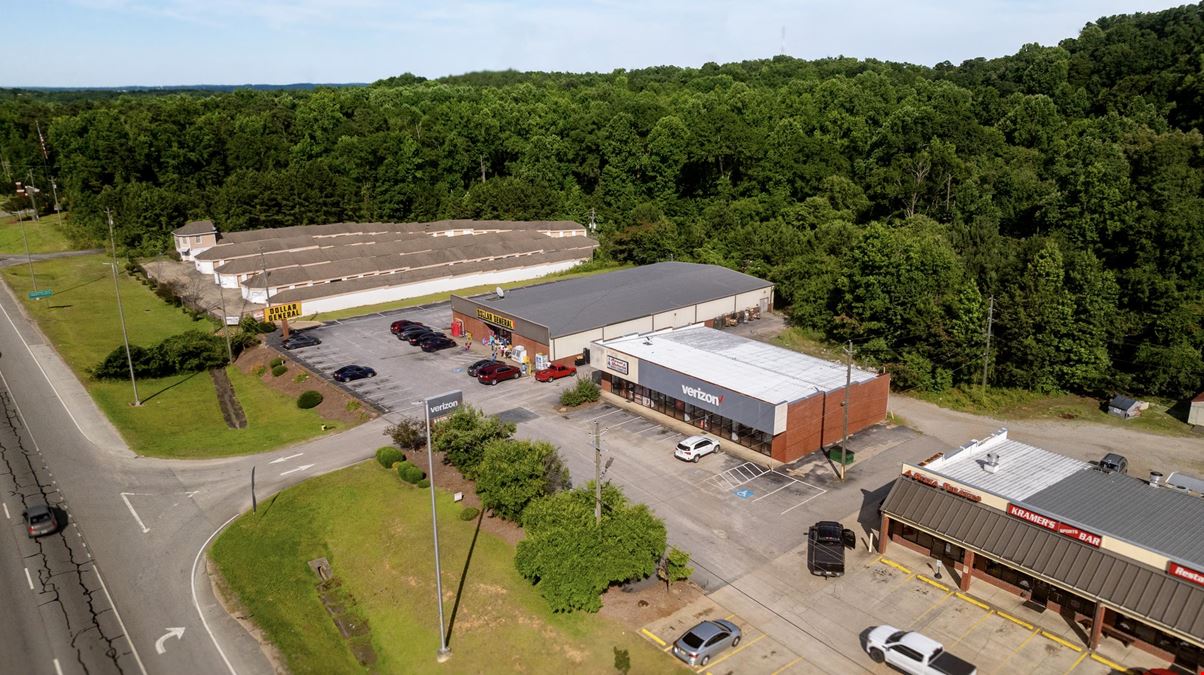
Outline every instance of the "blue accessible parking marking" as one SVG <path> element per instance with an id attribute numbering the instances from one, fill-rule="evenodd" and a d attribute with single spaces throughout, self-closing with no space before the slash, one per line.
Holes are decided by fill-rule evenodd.
<path id="1" fill-rule="evenodd" d="M 744 487 L 738 489 L 734 490 L 734 494 L 742 499 L 747 499 L 754 495 L 754 490 Z"/>

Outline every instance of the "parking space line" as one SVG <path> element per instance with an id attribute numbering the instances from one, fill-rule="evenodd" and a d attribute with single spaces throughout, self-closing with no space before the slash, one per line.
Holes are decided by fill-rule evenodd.
<path id="1" fill-rule="evenodd" d="M 1040 630 L 1040 634 L 1044 637 L 1054 642 L 1078 652 L 1083 651 L 1083 648 L 1068 641 L 1056 635 L 1045 630 Z"/>
<path id="2" fill-rule="evenodd" d="M 665 646 L 667 643 L 659 637 L 650 631 L 643 627 L 641 630 L 642 633 L 653 641 L 657 643 L 662 646 Z"/>
<path id="3" fill-rule="evenodd" d="M 766 498 L 778 492 L 791 486 L 794 483 L 787 483 L 779 488 L 753 500 L 753 502 L 756 502 Z"/>
<path id="4" fill-rule="evenodd" d="M 1033 629 L 1021 643 L 1010 652 L 1001 663 L 997 671 L 998 672 L 1008 672 L 1003 668 L 1009 660 L 1016 654 L 1023 649 L 1032 638 L 1036 636 L 1037 632 Z"/>
<path id="5" fill-rule="evenodd" d="M 951 592 L 947 592 L 942 596 L 934 601 L 918 616 L 914 619 L 912 625 L 917 628 L 920 627 L 920 621 L 935 609 L 942 605 L 952 594 Z"/>
<path id="6" fill-rule="evenodd" d="M 784 515 L 795 509 L 805 505 L 810 501 L 822 495 L 822 491 L 821 493 L 813 495 L 793 506 L 781 512 L 780 515 Z"/>
<path id="7" fill-rule="evenodd" d="M 977 626 L 995 613 L 994 610 L 987 610 L 981 617 L 971 624 L 969 628 L 951 645 L 948 646 L 951 648 L 958 644 L 977 628 Z"/>
<path id="8" fill-rule="evenodd" d="M 767 637 L 767 634 L 763 633 L 762 634 L 753 639 L 743 643 L 737 648 L 726 653 L 722 656 L 712 661 L 706 666 L 696 671 L 699 672 L 704 668 L 714 667 L 714 665 L 727 659 L 742 651 L 753 644 Z"/>
<path id="9" fill-rule="evenodd" d="M 588 423 L 596 421 L 602 418 L 616 413 L 623 412 L 623 409 L 616 408 L 616 409 L 585 421 Z"/>
<path id="10" fill-rule="evenodd" d="M 1084 650 L 1068 670 L 1065 671 L 1065 675 L 1067 675 L 1076 669 L 1080 664 L 1088 655 L 1091 652 Z"/>
<path id="11" fill-rule="evenodd" d="M 908 575 L 912 574 L 911 570 L 896 562 L 885 557 L 880 557 L 879 562 L 896 569 Z"/>
<path id="12" fill-rule="evenodd" d="M 984 610 L 990 610 L 990 607 L 986 604 L 979 601 L 961 592 L 956 592 L 957 597 L 963 600 Z"/>
<path id="13" fill-rule="evenodd" d="M 1116 671 L 1125 672 L 1127 669 L 1123 666 L 1104 657 L 1100 656 L 1096 653 L 1092 651 L 1091 658 L 1096 661 Z"/>
<path id="14" fill-rule="evenodd" d="M 1033 625 L 1029 623 L 1002 611 L 996 610 L 996 614 L 1030 631 L 1034 629 Z"/>
<path id="15" fill-rule="evenodd" d="M 772 675 L 778 675 L 792 667 L 802 661 L 803 657 L 799 656 L 785 665 L 781 668 L 770 674 Z"/>

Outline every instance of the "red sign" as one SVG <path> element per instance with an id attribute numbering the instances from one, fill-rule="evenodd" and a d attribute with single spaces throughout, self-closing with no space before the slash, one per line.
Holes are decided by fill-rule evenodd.
<path id="1" fill-rule="evenodd" d="M 942 489 L 949 493 L 974 502 L 981 502 L 981 496 L 954 484 L 946 482 L 942 484 L 937 480 L 921 473 L 907 470 L 902 475 L 922 483 L 931 487 Z"/>
<path id="2" fill-rule="evenodd" d="M 1008 514 L 1033 524 L 1056 532 L 1060 534 L 1077 540 L 1096 548 L 1100 547 L 1102 540 L 1101 536 L 1064 523 L 1016 505 L 1009 503 L 1007 509 Z"/>
<path id="3" fill-rule="evenodd" d="M 1169 562 L 1167 572 L 1173 576 L 1180 578 L 1204 587 L 1204 573 L 1178 564 L 1173 562 Z"/>

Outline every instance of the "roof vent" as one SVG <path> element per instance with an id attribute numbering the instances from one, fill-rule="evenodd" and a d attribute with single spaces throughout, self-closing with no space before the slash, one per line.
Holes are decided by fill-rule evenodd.
<path id="1" fill-rule="evenodd" d="M 650 336 L 645 335 L 643 340 L 643 344 L 648 345 L 652 345 L 652 341 L 651 336 Z"/>
<path id="2" fill-rule="evenodd" d="M 1162 472 L 1152 471 L 1150 473 L 1149 484 L 1153 487 L 1160 487 L 1162 484 L 1163 476 Z"/>
<path id="3" fill-rule="evenodd" d="M 984 470 L 989 473 L 996 473 L 999 466 L 999 456 L 997 452 L 988 452 L 986 455 L 986 462 L 983 466 Z"/>

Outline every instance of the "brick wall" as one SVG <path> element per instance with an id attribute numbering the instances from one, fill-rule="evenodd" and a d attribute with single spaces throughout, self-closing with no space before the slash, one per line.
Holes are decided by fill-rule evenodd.
<path id="1" fill-rule="evenodd" d="M 461 320 L 466 331 L 471 332 L 475 344 L 480 345 L 481 339 L 490 334 L 492 330 L 484 322 L 474 316 L 470 316 L 457 311 L 453 311 L 453 321 L 457 319 Z M 512 344 L 524 346 L 527 351 L 528 357 L 533 365 L 536 353 L 550 354 L 548 346 L 527 338 L 516 333 L 512 333 Z M 557 362 L 572 364 L 573 358 L 563 359 Z"/>
<path id="2" fill-rule="evenodd" d="M 889 394 L 889 375 L 883 374 L 870 381 L 852 384 L 849 393 L 849 431 L 850 435 L 876 424 L 885 418 Z M 826 394 L 822 426 L 822 444 L 826 446 L 841 441 L 843 431 L 843 410 L 844 388 L 840 387 Z"/>
<path id="3" fill-rule="evenodd" d="M 822 395 L 814 395 L 788 405 L 787 413 L 787 427 L 785 432 L 776 436 L 772 446 L 771 456 L 776 460 L 787 462 L 793 461 L 820 448 L 821 425 L 824 401 Z"/>

